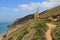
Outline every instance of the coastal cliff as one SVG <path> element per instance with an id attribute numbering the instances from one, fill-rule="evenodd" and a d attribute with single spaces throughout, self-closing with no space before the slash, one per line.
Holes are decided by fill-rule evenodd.
<path id="1" fill-rule="evenodd" d="M 3 40 L 47 40 L 47 39 L 46 37 L 45 34 L 46 33 L 49 27 L 48 27 L 49 25 L 46 24 L 46 23 L 49 23 L 60 27 L 57 23 L 57 20 L 56 21 L 53 21 L 51 19 L 47 18 L 47 17 L 51 16 L 52 17 L 52 16 L 55 16 L 60 14 L 60 6 L 57 6 L 57 7 L 48 10 L 46 10 L 40 13 L 39 13 L 40 16 L 39 16 L 41 20 L 38 21 L 34 21 L 34 14 L 29 15 L 22 18 L 17 19 L 14 23 L 8 26 L 8 31 L 7 34 L 3 37 Z M 56 29 L 56 28 L 53 31 L 51 31 L 51 34 L 50 35 L 52 34 L 52 39 L 54 39 L 55 40 L 54 36 L 56 37 L 56 35 L 57 35 L 57 37 L 56 40 L 58 39 L 59 40 L 60 37 L 58 38 L 58 35 L 56 34 L 55 35 L 53 34 L 55 32 L 55 30 L 58 31 L 59 34 L 60 35 L 60 32 L 57 30 L 58 28 Z M 46 20 L 43 19 L 46 18 Z M 56 18 L 57 19 L 57 18 Z M 60 29 L 60 28 L 59 28 Z M 52 30 L 52 29 L 51 30 Z"/>

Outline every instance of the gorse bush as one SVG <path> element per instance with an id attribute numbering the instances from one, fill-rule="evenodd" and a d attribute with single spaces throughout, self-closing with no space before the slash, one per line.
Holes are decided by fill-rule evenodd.
<path id="1" fill-rule="evenodd" d="M 53 20 L 47 19 L 46 18 L 45 22 L 49 22 L 48 23 L 52 21 Z"/>
<path id="2" fill-rule="evenodd" d="M 27 31 L 23 31 L 17 38 L 17 40 L 21 40 L 28 32 Z"/>
<path id="3" fill-rule="evenodd" d="M 52 34 L 53 40 L 60 40 L 60 26 L 57 26 L 52 32 Z"/>
<path id="4" fill-rule="evenodd" d="M 42 33 L 46 32 L 48 28 L 45 22 L 39 21 L 38 20 L 35 24 L 34 28 L 40 33 Z"/>
<path id="5" fill-rule="evenodd" d="M 46 40 L 45 36 L 40 34 L 37 32 L 36 32 L 33 38 L 33 40 Z"/>
<path id="6" fill-rule="evenodd" d="M 33 39 L 34 40 L 46 40 L 45 36 L 44 36 L 46 31 L 47 31 L 48 28 L 45 22 L 41 21 L 37 21 L 36 23 L 35 21 L 35 26 L 32 28 L 35 29 L 37 31 L 34 36 Z"/>
<path id="7" fill-rule="evenodd" d="M 33 37 L 32 40 L 46 40 L 45 35 L 46 30 L 47 32 L 48 27 L 44 21 L 35 21 L 37 22 L 29 23 L 31 24 L 24 26 L 26 27 L 22 29 L 24 30 L 18 30 L 18 31 L 14 33 L 14 35 L 10 38 L 8 40 L 22 40 L 25 36 L 30 33 L 30 29 L 31 31 L 32 29 L 36 31 L 34 35 L 33 33 Z M 28 36 L 26 38 L 30 36 L 28 35 Z M 17 39 L 15 39 L 15 38 L 16 38 Z"/>
<path id="8" fill-rule="evenodd" d="M 17 38 L 17 40 L 22 40 L 22 39 L 25 35 L 29 33 L 27 29 L 28 28 L 25 29 L 21 32 Z"/>
<path id="9" fill-rule="evenodd" d="M 36 40 L 46 40 L 45 36 L 44 36 L 46 31 L 47 31 L 48 28 L 46 24 L 44 23 L 46 22 L 41 21 L 38 21 L 34 22 L 34 24 L 28 27 L 28 28 L 32 26 L 32 29 L 35 29 L 36 31 L 36 33 L 35 33 L 33 38 L 31 39 Z M 26 34 L 28 34 L 27 28 L 26 30 L 25 28 L 17 38 L 17 40 L 21 40 Z M 34 25 L 35 26 L 33 26 L 33 25 Z"/>

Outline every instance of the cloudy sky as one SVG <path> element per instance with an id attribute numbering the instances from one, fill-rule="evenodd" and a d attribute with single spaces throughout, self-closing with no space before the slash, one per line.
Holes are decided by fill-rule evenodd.
<path id="1" fill-rule="evenodd" d="M 42 12 L 43 11 L 54 7 L 60 5 L 60 0 L 0 0 L 0 22 L 4 22 L 13 21 L 18 18 L 20 18 L 33 13 L 37 10 L 34 10 L 38 7 L 39 8 L 39 12 Z"/>

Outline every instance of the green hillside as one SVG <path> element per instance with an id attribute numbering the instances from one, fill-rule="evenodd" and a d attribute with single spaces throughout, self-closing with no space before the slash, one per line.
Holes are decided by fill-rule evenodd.
<path id="1" fill-rule="evenodd" d="M 46 18 L 46 17 L 55 15 L 60 14 L 60 6 L 57 6 L 57 7 L 47 10 L 46 10 L 42 12 L 38 14 L 40 14 L 40 18 Z M 30 19 L 34 19 L 34 14 L 29 14 L 31 15 L 28 15 L 22 18 L 17 19 L 17 21 L 15 21 L 12 25 L 20 24 L 25 22 L 26 21 Z"/>
<path id="2" fill-rule="evenodd" d="M 24 25 L 24 27 L 20 29 L 19 29 L 13 33 L 12 33 L 3 39 L 6 40 L 25 40 L 23 39 L 27 40 L 29 39 L 32 40 L 46 40 L 45 36 L 45 32 L 46 32 L 48 28 L 46 24 L 44 23 L 46 22 L 38 21 L 36 22 L 31 22 L 27 25 L 28 24 Z M 32 37 L 32 35 L 33 35 L 33 36 Z"/>
<path id="3" fill-rule="evenodd" d="M 58 26 L 57 21 L 47 20 L 49 19 L 44 20 L 34 21 L 34 14 L 32 14 L 27 16 L 26 16 L 22 18 L 17 19 L 14 23 L 8 26 L 8 32 L 3 38 L 3 40 L 47 40 L 46 35 L 45 35 L 48 29 L 51 31 L 51 30 L 53 31 L 49 34 L 51 35 L 53 40 L 59 40 L 60 38 L 60 30 L 59 32 L 60 26 L 58 28 Z M 44 11 L 40 13 L 40 18 L 46 18 L 46 17 L 60 14 L 59 11 L 60 13 L 60 6 L 57 6 L 57 7 L 47 10 Z M 56 25 L 57 27 L 54 29 L 49 29 L 49 27 L 47 26 L 53 26 Z M 53 25 L 51 25 L 52 23 Z M 49 25 L 47 25 L 47 24 L 48 24 Z"/>
<path id="4" fill-rule="evenodd" d="M 60 6 L 58 6 L 56 7 L 45 11 L 40 14 L 40 17 L 45 18 L 43 17 L 51 16 L 55 15 L 60 14 Z"/>
<path id="5" fill-rule="evenodd" d="M 52 32 L 52 34 L 53 40 L 60 40 L 60 26 L 57 26 Z"/>

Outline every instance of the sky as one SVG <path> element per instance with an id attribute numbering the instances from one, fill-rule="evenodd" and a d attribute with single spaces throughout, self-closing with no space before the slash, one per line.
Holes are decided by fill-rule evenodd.
<path id="1" fill-rule="evenodd" d="M 21 18 L 27 15 L 32 14 L 36 11 L 36 8 L 39 8 L 39 12 L 41 12 L 48 9 L 55 7 L 59 5 L 60 5 L 60 0 L 0 0 L 0 22 L 11 22 L 17 19 L 17 18 Z"/>

